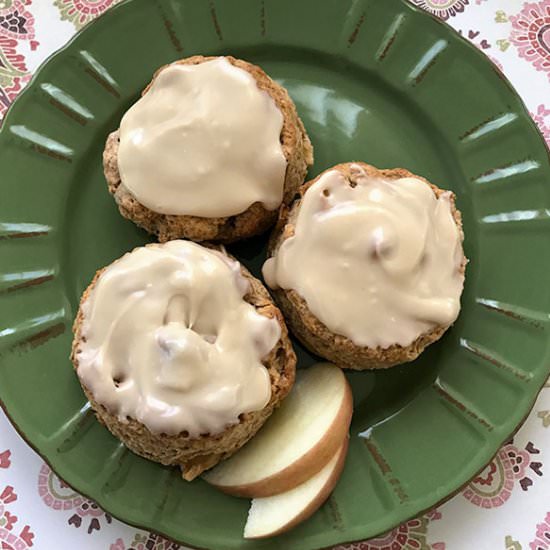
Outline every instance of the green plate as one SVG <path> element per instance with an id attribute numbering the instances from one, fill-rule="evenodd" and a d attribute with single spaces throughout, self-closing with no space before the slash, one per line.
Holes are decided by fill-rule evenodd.
<path id="1" fill-rule="evenodd" d="M 550 169 L 547 150 L 518 95 L 494 66 L 448 27 L 401 0 L 127 0 L 92 24 L 45 64 L 9 112 L 0 133 L 0 398 L 18 430 L 64 480 L 119 518 L 189 544 L 218 550 L 243 548 L 307 550 L 374 536 L 451 496 L 489 461 L 528 413 L 550 369 L 549 310 Z M 101 155 L 104 141 L 159 65 L 198 53 L 208 55 L 231 54 L 259 64 L 290 91 L 316 148 L 312 175 L 340 161 L 364 160 L 380 167 L 403 166 L 456 193 L 464 218 L 468 267 L 462 314 L 450 332 L 414 363 L 383 372 L 348 374 L 356 402 L 346 469 L 330 500 L 313 518 L 286 535 L 262 542 L 245 542 L 241 537 L 249 502 L 221 494 L 203 482 L 183 483 L 176 472 L 132 455 L 95 420 L 86 403 L 70 363 L 71 326 L 80 295 L 96 270 L 149 238 L 119 215 L 102 176 Z M 258 274 L 266 243 L 260 239 L 232 247 L 232 251 Z M 301 368 L 316 360 L 300 349 Z"/>

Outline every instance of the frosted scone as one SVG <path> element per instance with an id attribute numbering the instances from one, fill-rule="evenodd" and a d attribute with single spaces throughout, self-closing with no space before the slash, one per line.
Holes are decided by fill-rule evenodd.
<path id="1" fill-rule="evenodd" d="M 458 316 L 466 262 L 462 246 L 463 234 L 460 214 L 455 205 L 454 195 L 403 169 L 379 170 L 364 163 L 348 163 L 335 166 L 303 186 L 298 197 L 288 210 L 283 210 L 270 244 L 270 257 L 263 266 L 264 278 L 273 291 L 291 329 L 311 351 L 343 367 L 355 369 L 382 368 L 413 360 L 430 344 L 440 338 Z"/>
<path id="2" fill-rule="evenodd" d="M 222 252 L 187 241 L 172 241 L 138 248 L 98 272 L 83 296 L 74 326 L 72 360 L 81 384 L 99 420 L 133 452 L 163 464 L 180 466 L 185 479 L 190 480 L 236 451 L 254 435 L 290 390 L 294 381 L 296 360 L 281 313 L 273 303 L 263 285 L 236 261 Z"/>
<path id="3" fill-rule="evenodd" d="M 312 146 L 294 105 L 286 90 L 266 75 L 259 67 L 232 57 L 212 57 L 194 56 L 160 68 L 140 98 L 123 116 L 119 129 L 109 135 L 103 155 L 104 173 L 122 215 L 154 235 L 162 242 L 183 237 L 197 241 L 231 242 L 262 233 L 275 222 L 281 204 L 288 204 L 304 180 L 308 167 L 313 161 Z"/>

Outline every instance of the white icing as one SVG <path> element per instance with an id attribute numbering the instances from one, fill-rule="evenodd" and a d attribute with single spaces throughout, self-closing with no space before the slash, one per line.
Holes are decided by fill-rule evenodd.
<path id="1" fill-rule="evenodd" d="M 452 214 L 450 193 L 444 193 L 438 198 L 426 183 L 416 178 L 404 178 L 396 180 L 369 177 L 359 165 L 351 165 L 357 176 L 357 186 L 351 187 L 341 172 L 334 170 L 327 171 L 305 193 L 295 222 L 294 235 L 284 241 L 275 256 L 264 263 L 263 274 L 269 286 L 295 290 L 306 302 L 310 311 L 334 333 L 346 336 L 359 346 L 386 348 L 393 344 L 407 346 L 422 334 L 438 326 L 450 326 L 458 316 L 464 276 L 460 269 L 463 259 L 461 236 Z"/>
<path id="2" fill-rule="evenodd" d="M 253 76 L 221 57 L 196 65 L 173 64 L 161 71 L 146 94 L 129 109 L 121 121 L 118 164 L 122 182 L 141 204 L 158 213 L 207 217 L 225 217 L 242 213 L 255 202 L 261 202 L 269 211 L 280 207 L 283 196 L 286 162 L 280 140 L 283 123 L 283 115 L 269 94 L 259 89 Z"/>
<path id="3" fill-rule="evenodd" d="M 250 286 L 241 273 L 239 264 L 220 253 L 187 241 L 172 241 L 136 249 L 107 267 L 101 275 L 83 306 L 84 317 L 77 373 L 94 398 L 124 422 L 130 417 L 142 422 L 151 432 L 172 434 L 188 431 L 193 437 L 205 433 L 218 433 L 237 421 L 241 413 L 263 409 L 270 400 L 271 388 L 269 373 L 261 362 L 279 340 L 281 331 L 277 320 L 261 316 L 243 297 Z"/>

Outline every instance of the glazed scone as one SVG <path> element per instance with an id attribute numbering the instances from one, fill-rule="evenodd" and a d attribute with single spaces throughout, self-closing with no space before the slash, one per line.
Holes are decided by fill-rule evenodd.
<path id="1" fill-rule="evenodd" d="M 296 358 L 290 343 L 282 315 L 261 283 L 236 261 L 221 251 L 186 241 L 172 241 L 164 244 L 153 244 L 135 249 L 98 272 L 82 297 L 75 323 L 71 358 L 83 389 L 99 420 L 132 451 L 151 460 L 181 467 L 183 477 L 189 481 L 235 452 L 255 434 L 290 390 L 294 382 Z"/>
<path id="2" fill-rule="evenodd" d="M 388 367 L 413 360 L 430 344 L 439 339 L 458 317 L 466 263 L 462 245 L 463 233 L 460 213 L 456 208 L 454 195 L 403 169 L 380 170 L 361 162 L 336 165 L 302 187 L 297 198 L 289 209 L 283 209 L 270 243 L 268 259 L 263 268 L 264 277 L 294 334 L 313 352 L 345 368 L 362 370 Z"/>
<path id="3" fill-rule="evenodd" d="M 124 115 L 119 129 L 109 135 L 103 155 L 104 174 L 121 214 L 157 237 L 162 242 L 177 238 L 228 243 L 262 233 L 276 221 L 280 204 L 289 204 L 314 160 L 312 146 L 294 105 L 286 90 L 255 65 L 232 57 L 213 57 L 193 56 L 165 66 L 158 70 L 138 101 Z"/>

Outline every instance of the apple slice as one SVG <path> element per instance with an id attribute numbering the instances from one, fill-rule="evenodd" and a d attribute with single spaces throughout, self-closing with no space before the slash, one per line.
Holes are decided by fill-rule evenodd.
<path id="1" fill-rule="evenodd" d="M 281 534 L 309 518 L 326 500 L 334 488 L 343 470 L 348 447 L 348 437 L 346 437 L 343 444 L 337 452 L 321 470 L 307 481 L 288 491 L 274 496 L 256 499 L 252 501 L 244 531 L 244 539 L 259 539 Z"/>
<path id="2" fill-rule="evenodd" d="M 341 369 L 329 363 L 321 363 L 297 373 L 297 380 L 290 394 L 254 438 L 233 456 L 203 475 L 206 481 L 228 494 L 251 498 L 272 496 L 293 489 L 319 472 L 334 456 L 347 436 L 352 414 L 352 396 L 350 387 Z"/>

